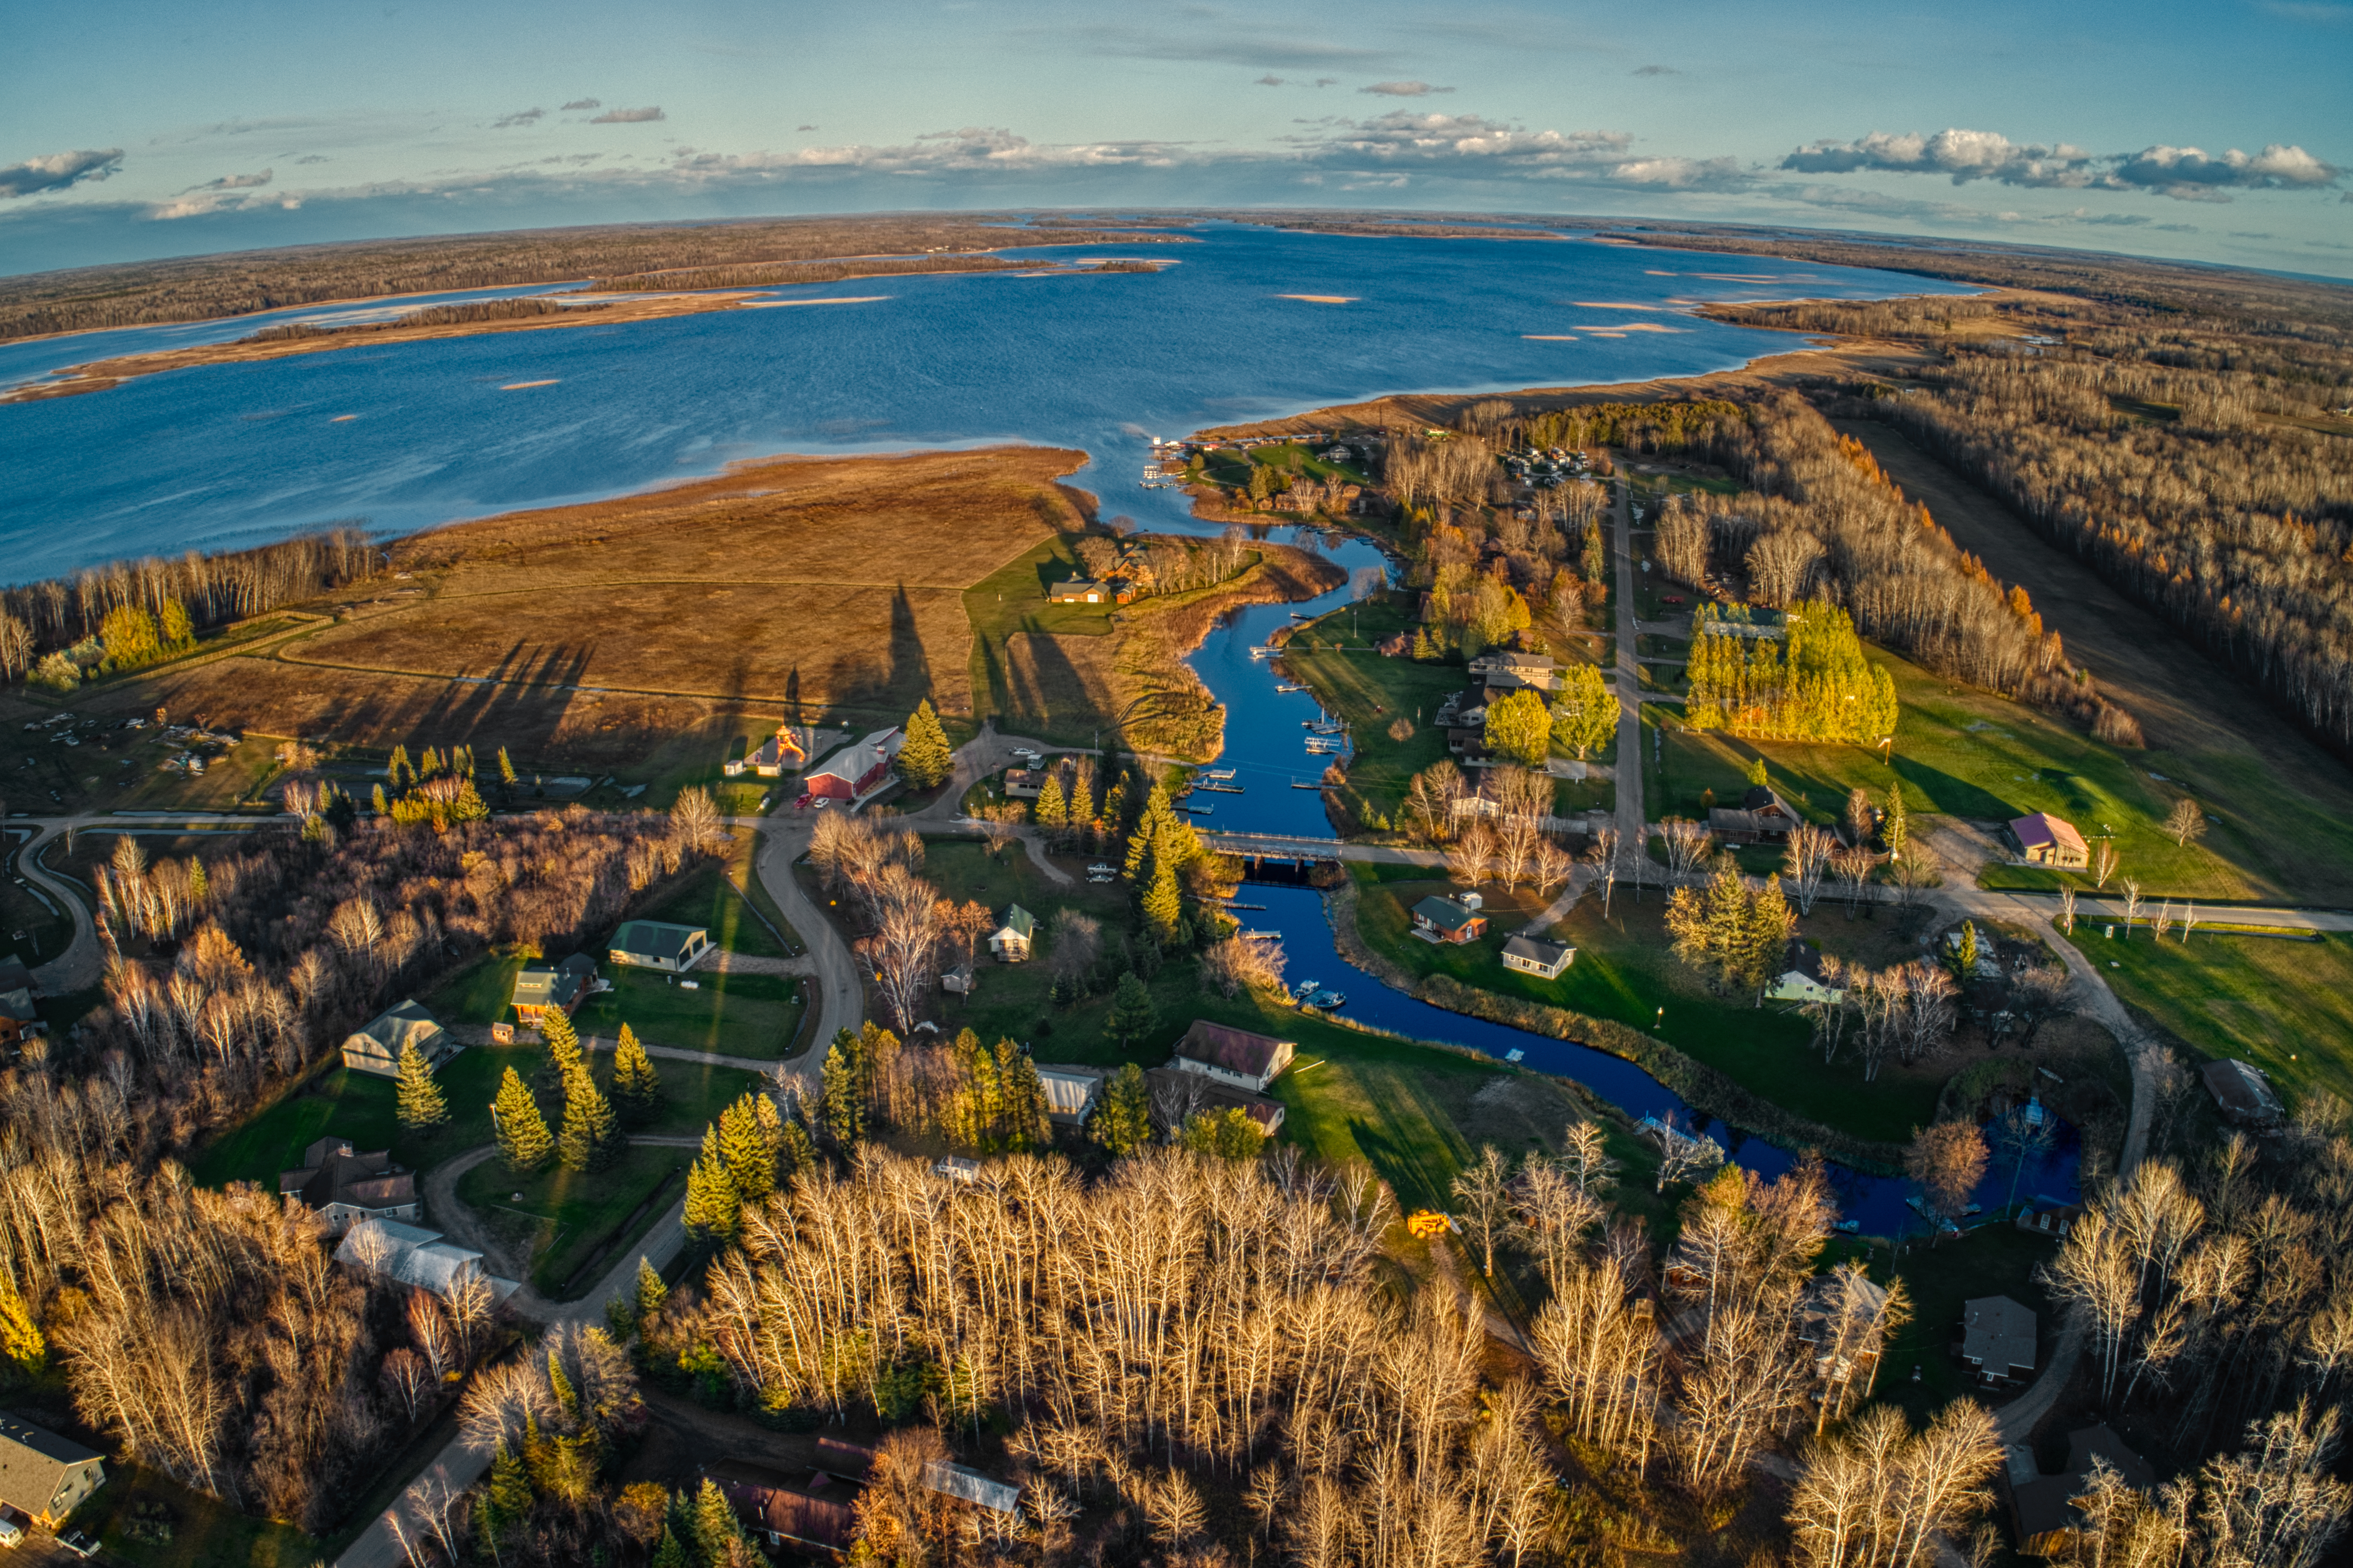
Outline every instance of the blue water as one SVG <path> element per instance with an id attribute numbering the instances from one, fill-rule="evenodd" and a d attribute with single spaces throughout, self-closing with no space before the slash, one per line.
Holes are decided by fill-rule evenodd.
<path id="1" fill-rule="evenodd" d="M 1348 238 L 1209 225 L 1187 246 L 1055 248 L 1055 260 L 1143 254 L 1176 263 L 1153 275 L 972 275 L 859 281 L 773 291 L 777 302 L 881 296 L 863 304 L 787 304 L 648 322 L 371 346 L 144 376 L 102 393 L 0 407 L 0 581 L 25 580 L 122 556 L 251 545 L 330 523 L 355 521 L 387 535 L 505 510 L 601 497 L 716 471 L 728 461 L 786 451 L 858 451 L 1017 440 L 1067 446 L 1094 456 L 1077 482 L 1151 526 L 1183 518 L 1181 493 L 1136 490 L 1149 437 L 1408 390 L 1467 391 L 1621 381 L 1723 369 L 1791 345 L 1789 337 L 1722 325 L 1684 314 L 1669 302 L 1948 291 L 1930 280 L 1776 260 L 1687 255 L 1572 240 L 1487 241 Z M 0 349 L 0 383 L 127 350 L 246 334 L 250 321 L 85 334 Z M 1282 298 L 1292 293 L 1353 297 L 1339 306 Z M 1592 336 L 1647 322 L 1671 330 Z M 320 319 L 312 308 L 269 319 Z"/>

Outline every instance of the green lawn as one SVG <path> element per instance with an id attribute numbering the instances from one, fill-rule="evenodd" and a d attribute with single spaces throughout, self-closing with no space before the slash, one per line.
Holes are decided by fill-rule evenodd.
<path id="1" fill-rule="evenodd" d="M 2060 1324 L 2044 1290 L 2033 1278 L 2034 1269 L 2053 1255 L 2055 1240 L 1997 1223 L 1931 1246 L 1926 1240 L 1913 1242 L 1897 1267 L 1912 1299 L 1915 1319 L 1893 1335 L 1884 1352 L 1875 1396 L 1903 1405 L 1917 1424 L 1977 1386 L 1973 1372 L 1950 1353 L 1968 1299 L 2005 1295 L 2037 1313 L 2040 1342 L 2039 1366 L 2051 1355 Z M 1873 1277 L 1883 1283 L 1888 1277 L 1889 1248 L 1880 1244 L 1870 1259 Z M 1855 1244 L 1840 1242 L 1829 1257 L 1843 1256 Z M 1917 1384 L 1910 1380 L 1915 1365 L 1922 1373 Z"/>
<path id="2" fill-rule="evenodd" d="M 159 1473 L 109 1456 L 107 1482 L 75 1511 L 70 1525 L 98 1538 L 109 1559 L 148 1568 L 309 1568 L 322 1558 L 321 1544 L 290 1525 L 253 1518 L 209 1496 L 186 1489 Z M 171 1516 L 172 1540 L 161 1544 L 131 1541 L 121 1531 L 139 1504 L 160 1504 Z"/>
<path id="3" fill-rule="evenodd" d="M 1749 741 L 1667 727 L 1662 767 L 1646 768 L 1647 807 L 1653 818 L 1704 815 L 1704 791 L 1712 789 L 1719 804 L 1737 798 L 1748 762 L 1761 755 L 1776 788 L 1810 818 L 1827 822 L 1841 813 L 1849 789 L 1859 785 L 1883 799 L 1891 783 L 1901 780 L 1909 812 L 1997 821 L 2044 810 L 2071 821 L 2092 841 L 2112 830 L 2123 868 L 2154 895 L 2244 896 L 2256 890 L 2229 858 L 2245 833 L 2313 834 L 2316 844 L 2344 840 L 2341 824 L 2313 822 L 2298 802 L 2251 778 L 2242 792 L 2200 802 L 2223 821 L 2206 841 L 2178 848 L 2158 828 L 2179 794 L 2148 777 L 2159 768 L 2149 754 L 2112 748 L 2019 704 L 1947 681 L 1875 648 L 1871 656 L 1894 674 L 1902 708 L 1890 766 L 1878 751 L 1858 747 Z M 1996 864 L 1981 879 L 1989 887 L 2049 887 L 2064 879 L 2058 873 Z"/>
<path id="4" fill-rule="evenodd" d="M 533 1287 L 553 1299 L 568 1299 L 586 1289 L 595 1277 L 576 1278 L 595 1265 L 600 1276 L 625 1247 L 600 1255 L 623 1230 L 640 1233 L 676 1193 L 695 1150 L 681 1147 L 633 1146 L 614 1167 L 600 1172 L 575 1172 L 554 1166 L 520 1181 L 496 1158 L 476 1166 L 458 1181 L 458 1196 L 487 1222 L 529 1251 Z M 621 1234 L 617 1238 L 624 1244 L 635 1235 Z"/>
<path id="5" fill-rule="evenodd" d="M 789 977 L 723 973 L 707 968 L 682 978 L 607 964 L 600 971 L 614 989 L 589 996 L 575 1014 L 580 1032 L 613 1038 L 625 1022 L 645 1043 L 770 1062 L 792 1054 L 805 1009 L 803 980 Z"/>
<path id="6" fill-rule="evenodd" d="M 393 1081 L 331 1066 L 315 1074 L 297 1089 L 205 1148 L 190 1164 L 198 1182 L 216 1187 L 235 1180 L 255 1181 L 273 1189 L 281 1171 L 297 1166 L 305 1147 L 330 1133 L 366 1149 L 390 1148 L 397 1163 L 418 1170 L 493 1139 L 489 1106 L 506 1068 L 511 1065 L 529 1079 L 543 1058 L 538 1045 L 470 1047 L 445 1064 L 438 1075 L 451 1110 L 451 1123 L 430 1136 L 406 1133 L 397 1127 Z M 667 1106 L 649 1132 L 698 1134 L 725 1105 L 758 1083 L 755 1074 L 711 1065 L 656 1059 Z M 550 1093 L 540 1097 L 552 1128 L 560 1124 L 560 1097 Z M 595 1070 L 601 1084 L 609 1081 L 610 1055 L 597 1056 Z"/>
<path id="7" fill-rule="evenodd" d="M 1913 1127 L 1932 1121 L 1937 1093 L 1948 1066 L 1930 1062 L 1911 1072 L 1887 1063 L 1874 1083 L 1865 1084 L 1851 1056 L 1826 1068 L 1810 1047 L 1810 1024 L 1777 1003 L 1759 1008 L 1744 997 L 1716 996 L 1672 958 L 1663 928 L 1663 905 L 1655 888 L 1639 904 L 1621 884 L 1605 920 L 1600 898 L 1588 895 L 1553 931 L 1554 938 L 1577 946 L 1577 957 L 1558 980 L 1549 981 L 1503 968 L 1501 945 L 1538 907 L 1532 897 L 1482 890 L 1499 911 L 1485 939 L 1460 946 L 1433 946 L 1409 936 L 1410 906 L 1429 894 L 1452 891 L 1440 881 L 1359 882 L 1358 927 L 1369 946 L 1414 975 L 1447 974 L 1469 985 L 1659 1033 L 1663 1041 L 1795 1115 L 1861 1139 L 1905 1141 Z M 1891 910 L 1876 918 L 1847 921 L 1841 908 L 1820 904 L 1799 930 L 1828 951 L 1880 965 L 1909 954 Z"/>
<path id="8" fill-rule="evenodd" d="M 485 953 L 464 966 L 420 999 L 432 1015 L 445 1024 L 490 1024 L 511 1019 L 511 998 L 516 976 L 527 962 L 522 957 Z"/>
<path id="9" fill-rule="evenodd" d="M 1003 727 L 1063 743 L 1088 744 L 1092 717 L 1072 708 L 1067 724 L 1057 723 L 1050 694 L 1028 690 L 1017 677 L 1006 641 L 1018 633 L 1035 632 L 1099 636 L 1110 633 L 1116 607 L 1052 603 L 1047 597 L 1048 584 L 1083 575 L 1072 547 L 1073 535 L 1057 535 L 1043 541 L 964 592 L 964 604 L 974 632 L 970 673 L 975 704 L 974 723 L 995 716 Z"/>
<path id="10" fill-rule="evenodd" d="M 2205 1056 L 2242 1058 L 2260 1066 L 2292 1102 L 2298 1094 L 2319 1088 L 2353 1102 L 2353 936 L 2327 934 L 2314 941 L 2195 931 L 2185 945 L 2177 927 L 2161 945 L 2144 926 L 2128 938 L 2105 939 L 2098 926 L 2082 925 L 2073 944 L 2105 973 L 2117 993 Z"/>
<path id="11" fill-rule="evenodd" d="M 723 949 L 756 956 L 785 957 L 801 947 L 795 939 L 789 948 L 777 933 L 791 934 L 772 903 L 758 912 L 746 907 L 746 895 L 741 889 L 748 874 L 749 852 L 757 840 L 751 830 L 739 829 L 733 853 L 725 861 L 709 860 L 681 876 L 653 901 L 631 911 L 629 917 L 677 923 L 708 928 L 712 941 Z"/>

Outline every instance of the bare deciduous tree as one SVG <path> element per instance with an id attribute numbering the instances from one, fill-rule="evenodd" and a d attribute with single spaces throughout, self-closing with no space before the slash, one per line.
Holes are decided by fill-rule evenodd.
<path id="1" fill-rule="evenodd" d="M 1811 824 L 1800 824 L 1788 835 L 1783 871 L 1789 883 L 1800 916 L 1810 916 L 1825 870 L 1837 850 L 1836 841 L 1829 832 Z"/>

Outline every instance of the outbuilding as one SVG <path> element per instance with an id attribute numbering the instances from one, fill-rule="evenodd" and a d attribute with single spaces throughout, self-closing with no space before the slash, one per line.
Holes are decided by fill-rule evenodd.
<path id="1" fill-rule="evenodd" d="M 2284 1106 L 2265 1075 L 2251 1063 L 2237 1059 L 2223 1059 L 2207 1063 L 2200 1070 L 2200 1078 L 2224 1119 L 2233 1125 L 2260 1129 L 2277 1128 L 2285 1118 Z"/>
<path id="2" fill-rule="evenodd" d="M 1486 916 L 1457 899 L 1433 895 L 1421 899 L 1411 911 L 1414 936 L 1434 943 L 1463 944 L 1477 939 L 1485 933 Z"/>
<path id="3" fill-rule="evenodd" d="M 1808 1005 L 1834 1004 L 1843 999 L 1843 989 L 1828 983 L 1820 952 L 1799 938 L 1791 937 L 1788 943 L 1781 969 L 1766 992 L 1767 999 Z"/>
<path id="4" fill-rule="evenodd" d="M 1024 962 L 1029 958 L 1034 938 L 1035 918 L 1027 911 L 1015 903 L 1008 906 L 1003 921 L 988 939 L 992 954 L 1004 963 Z"/>
<path id="5" fill-rule="evenodd" d="M 706 928 L 648 920 L 626 921 L 615 934 L 607 957 L 617 965 L 651 969 L 667 972 L 683 972 L 690 969 L 716 949 Z"/>
<path id="6" fill-rule="evenodd" d="M 461 1048 L 453 1036 L 417 1001 L 411 998 L 396 1004 L 346 1038 L 342 1050 L 346 1069 L 385 1077 L 397 1077 L 399 1058 L 406 1047 L 415 1045 L 430 1072 Z"/>
<path id="7" fill-rule="evenodd" d="M 2022 863 L 2067 869 L 2079 869 L 2089 865 L 2091 856 L 2084 840 L 2072 822 L 2045 813 L 2035 813 L 2010 821 L 2006 830 Z"/>
<path id="8" fill-rule="evenodd" d="M 1104 1070 L 1081 1065 L 1039 1064 L 1035 1070 L 1046 1099 L 1049 1119 L 1068 1125 L 1082 1124 L 1099 1099 Z"/>
<path id="9" fill-rule="evenodd" d="M 1556 980 L 1574 960 L 1576 948 L 1572 946 L 1536 939 L 1522 935 L 1515 935 L 1506 940 L 1503 951 L 1503 961 L 1506 968 L 1547 980 Z"/>
<path id="10" fill-rule="evenodd" d="M 889 780 L 892 762 L 904 744 L 904 732 L 895 726 L 872 733 L 829 757 L 823 766 L 807 774 L 803 784 L 811 797 L 854 801 L 876 790 Z"/>

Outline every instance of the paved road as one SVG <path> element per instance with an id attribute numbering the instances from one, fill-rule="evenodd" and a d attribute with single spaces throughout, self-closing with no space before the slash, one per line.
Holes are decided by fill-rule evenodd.
<path id="1" fill-rule="evenodd" d="M 67 911 L 74 924 L 72 938 L 64 953 L 31 971 L 36 985 L 44 994 L 56 995 L 84 990 L 98 983 L 104 972 L 104 956 L 90 910 L 80 895 L 62 879 L 39 865 L 38 857 L 45 846 L 65 830 L 65 823 L 34 824 L 34 835 L 26 841 L 17 857 L 18 873 Z"/>
<path id="2" fill-rule="evenodd" d="M 825 914 L 805 894 L 792 871 L 793 863 L 806 853 L 814 829 L 815 813 L 788 812 L 765 819 L 732 819 L 731 827 L 754 829 L 760 836 L 753 864 L 764 885 L 807 948 L 818 993 L 818 1014 L 811 1048 L 787 1065 L 797 1075 L 813 1083 L 827 1045 L 844 1027 L 856 1032 L 865 1020 L 865 1001 L 861 972 L 855 958 Z"/>
<path id="3" fill-rule="evenodd" d="M 1621 853 L 1646 853 L 1647 831 L 1640 703 L 1642 699 L 1637 651 L 1635 567 L 1631 547 L 1631 522 L 1627 488 L 1620 481 L 1615 503 L 1616 616 L 1616 688 L 1621 705 L 1615 765 L 1616 823 Z"/>

